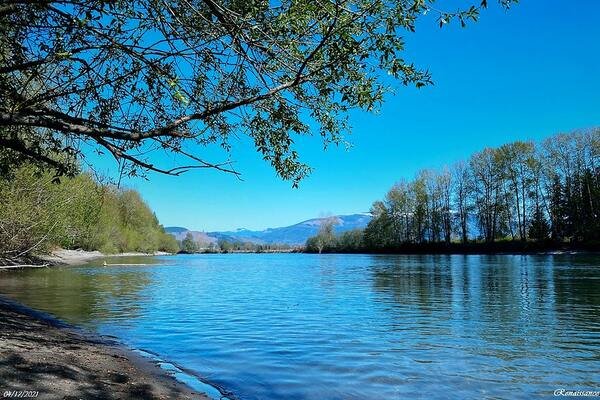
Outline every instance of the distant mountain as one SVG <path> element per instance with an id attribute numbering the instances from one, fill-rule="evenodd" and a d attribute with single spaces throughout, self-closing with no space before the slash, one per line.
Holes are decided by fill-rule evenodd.
<path id="1" fill-rule="evenodd" d="M 170 234 L 174 236 L 176 239 L 180 241 L 184 239 L 188 233 L 191 233 L 193 238 L 196 242 L 205 244 L 216 243 L 217 241 L 216 237 L 211 237 L 204 232 L 194 231 L 190 231 L 189 229 L 182 227 L 164 227 L 165 231 Z"/>
<path id="2" fill-rule="evenodd" d="M 318 231 L 324 220 L 328 218 L 335 218 L 337 223 L 334 230 L 339 233 L 355 229 L 364 229 L 372 218 L 370 214 L 353 214 L 351 215 L 343 215 L 331 217 L 310 219 L 287 227 L 269 228 L 265 230 L 255 231 L 244 229 L 238 229 L 234 231 L 201 232 L 193 231 L 180 227 L 169 227 L 165 228 L 166 232 L 172 234 L 178 240 L 184 239 L 188 232 L 191 232 L 195 240 L 202 243 L 214 243 L 221 239 L 230 241 L 249 242 L 259 244 L 278 244 L 303 245 L 309 237 L 314 236 Z"/>

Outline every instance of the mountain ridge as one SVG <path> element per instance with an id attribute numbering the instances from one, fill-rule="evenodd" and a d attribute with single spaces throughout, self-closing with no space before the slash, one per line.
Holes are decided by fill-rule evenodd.
<path id="1" fill-rule="evenodd" d="M 247 242 L 257 244 L 274 244 L 303 245 L 308 238 L 315 235 L 324 221 L 331 218 L 336 219 L 335 232 L 339 233 L 354 229 L 364 229 L 372 218 L 370 214 L 366 213 L 354 213 L 356 214 L 342 215 L 308 219 L 289 226 L 269 228 L 262 230 L 251 230 L 244 228 L 239 228 L 235 230 L 206 232 L 189 230 L 191 229 L 178 226 L 172 227 L 165 227 L 165 231 L 173 236 L 178 240 L 183 240 L 189 231 L 196 242 L 208 244 L 224 240 L 235 242 Z"/>

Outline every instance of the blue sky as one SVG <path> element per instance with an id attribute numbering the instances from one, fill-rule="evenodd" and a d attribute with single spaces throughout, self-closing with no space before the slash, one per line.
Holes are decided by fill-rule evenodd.
<path id="1" fill-rule="evenodd" d="M 378 114 L 353 112 L 350 119 L 352 134 L 347 138 L 353 145 L 352 149 L 330 148 L 325 152 L 317 137 L 297 143 L 301 156 L 315 171 L 294 190 L 289 182 L 282 182 L 244 139 L 234 144 L 232 157 L 243 176 L 243 181 L 217 171 L 193 171 L 176 178 L 150 174 L 149 180 L 129 179 L 124 184 L 140 191 L 165 226 L 183 226 L 197 230 L 228 230 L 242 227 L 256 229 L 288 225 L 324 214 L 347 214 L 368 211 L 372 202 L 381 198 L 394 182 L 402 178 L 411 178 L 419 169 L 449 165 L 487 146 L 495 146 L 515 140 L 542 139 L 555 133 L 600 125 L 600 1 L 524 0 L 507 12 L 494 6 L 482 13 L 480 21 L 463 29 L 453 25 L 440 30 L 432 21 L 421 21 L 415 34 L 406 35 L 407 59 L 431 71 L 436 85 L 419 90 L 399 86 L 394 95 L 389 95 Z M 116 168 L 112 166 L 103 173 L 112 174 Z"/>

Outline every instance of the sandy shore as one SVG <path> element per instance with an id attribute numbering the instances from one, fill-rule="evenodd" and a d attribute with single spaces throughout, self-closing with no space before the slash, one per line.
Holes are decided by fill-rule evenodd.
<path id="1" fill-rule="evenodd" d="M 40 259 L 49 264 L 54 265 L 74 265 L 81 264 L 100 258 L 104 257 L 105 255 L 99 251 L 70 250 L 60 249 L 54 251 L 50 254 L 40 256 Z"/>
<path id="2" fill-rule="evenodd" d="M 101 258 L 110 257 L 149 256 L 171 255 L 170 253 L 160 252 L 151 253 L 131 252 L 112 254 L 104 254 L 99 251 L 71 250 L 59 249 L 54 251 L 49 255 L 39 257 L 43 260 L 53 265 L 76 265 L 81 264 Z"/>
<path id="3" fill-rule="evenodd" d="M 99 251 L 72 250 L 62 249 L 57 249 L 48 254 L 33 256 L 25 256 L 17 259 L 11 258 L 4 258 L 0 257 L 0 270 L 4 269 L 27 268 L 43 267 L 59 265 L 80 265 L 100 258 L 121 257 L 144 256 L 154 256 L 173 255 L 169 253 L 157 251 L 153 253 L 130 252 L 114 254 L 105 254 Z"/>
<path id="4" fill-rule="evenodd" d="M 31 391 L 39 393 L 36 398 L 43 399 L 209 399 L 205 395 L 195 392 L 184 384 L 180 383 L 151 361 L 135 354 L 115 344 L 108 343 L 99 339 L 85 336 L 78 331 L 26 308 L 0 298 L 0 396 L 6 397 L 6 391 Z"/>
<path id="5" fill-rule="evenodd" d="M 38 267 L 58 265 L 80 265 L 100 258 L 117 257 L 146 256 L 153 256 L 170 255 L 170 253 L 162 252 L 148 253 L 134 252 L 130 252 L 115 254 L 105 254 L 99 251 L 71 250 L 61 249 L 57 249 L 46 255 L 37 256 L 34 260 L 36 262 L 28 261 L 21 261 L 13 262 L 14 265 L 4 265 L 0 264 L 0 269 L 5 269 L 29 267 Z"/>

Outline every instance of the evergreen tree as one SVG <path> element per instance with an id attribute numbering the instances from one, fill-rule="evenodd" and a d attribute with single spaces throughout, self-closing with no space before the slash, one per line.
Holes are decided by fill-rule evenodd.
<path id="1" fill-rule="evenodd" d="M 529 237 L 534 240 L 541 241 L 547 240 L 550 235 L 550 226 L 545 217 L 541 209 L 538 206 L 533 213 L 528 232 Z"/>

